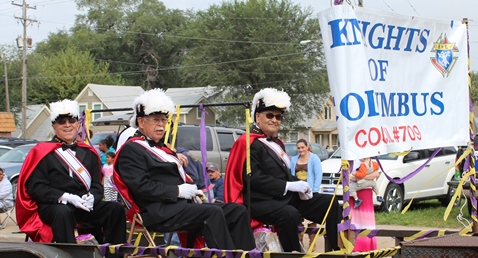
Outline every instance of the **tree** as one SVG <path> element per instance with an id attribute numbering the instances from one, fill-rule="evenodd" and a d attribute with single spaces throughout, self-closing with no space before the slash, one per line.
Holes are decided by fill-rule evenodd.
<path id="1" fill-rule="evenodd" d="M 316 116 L 322 107 L 323 103 L 322 95 L 329 91 L 323 54 L 320 50 L 322 46 L 320 39 L 318 20 L 311 17 L 312 12 L 310 8 L 303 9 L 298 5 L 294 5 L 288 0 L 251 0 L 241 1 L 223 2 L 219 5 L 212 5 L 208 10 L 199 12 L 186 33 L 188 37 L 198 39 L 193 45 L 188 48 L 180 69 L 181 74 L 185 84 L 195 86 L 204 86 L 209 85 L 224 86 L 223 93 L 219 96 L 219 101 L 251 101 L 254 93 L 265 87 L 271 87 L 284 90 L 291 96 L 292 108 L 283 124 L 292 127 L 312 116 Z M 222 121 L 232 125 L 243 124 L 244 109 L 227 109 L 222 114 Z M 313 45 L 299 45 L 300 40 L 313 39 Z"/>
<path id="2" fill-rule="evenodd" d="M 89 83 L 123 85 L 124 82 L 119 75 L 110 74 L 108 70 L 109 66 L 106 62 L 100 62 L 96 63 L 92 55 L 86 51 L 80 51 L 70 47 L 65 50 L 58 51 L 58 53 L 50 56 L 30 55 L 30 59 L 31 63 L 35 64 L 35 74 L 29 77 L 30 85 L 34 84 L 36 87 L 29 87 L 29 99 L 34 103 L 42 103 L 46 104 L 54 100 L 58 100 L 66 98 L 74 99 L 83 88 Z"/>
<path id="3" fill-rule="evenodd" d="M 473 105 L 478 105 L 478 73 L 476 72 L 471 72 L 471 84 L 472 82 L 471 89 L 471 96 Z"/>
<path id="4" fill-rule="evenodd" d="M 154 0 L 77 0 L 78 7 L 86 10 L 85 14 L 77 16 L 75 26 L 71 29 L 71 33 L 67 40 L 63 35 L 49 36 L 53 44 L 59 44 L 63 46 L 72 45 L 81 50 L 88 51 L 94 56 L 97 61 L 107 61 L 110 65 L 110 73 L 121 73 L 127 85 L 141 85 L 144 89 L 155 88 L 180 87 L 179 80 L 176 69 L 169 68 L 179 66 L 184 46 L 183 39 L 168 36 L 178 34 L 186 26 L 187 18 L 187 12 L 167 9 L 162 2 Z"/>

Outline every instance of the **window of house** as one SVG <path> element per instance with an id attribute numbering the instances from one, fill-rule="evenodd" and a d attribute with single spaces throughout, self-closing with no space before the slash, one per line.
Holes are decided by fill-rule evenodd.
<path id="1" fill-rule="evenodd" d="M 81 115 L 83 111 L 87 109 L 87 103 L 79 103 L 79 115 Z"/>
<path id="2" fill-rule="evenodd" d="M 92 121 L 93 121 L 101 117 L 102 117 L 103 112 L 102 114 L 102 112 L 96 112 L 92 113 Z M 93 107 L 92 110 L 99 110 L 103 108 L 101 103 L 93 103 Z"/>
<path id="3" fill-rule="evenodd" d="M 327 120 L 331 120 L 332 118 L 331 107 L 329 106 L 325 106 L 324 109 L 324 119 Z"/>
<path id="4" fill-rule="evenodd" d="M 290 131 L 289 134 L 290 142 L 294 142 L 298 141 L 298 132 L 296 131 Z"/>

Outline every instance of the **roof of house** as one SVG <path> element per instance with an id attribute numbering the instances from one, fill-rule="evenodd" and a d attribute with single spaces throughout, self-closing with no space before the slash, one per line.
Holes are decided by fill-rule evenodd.
<path id="1" fill-rule="evenodd" d="M 111 85 L 89 84 L 79 93 L 76 99 L 77 100 L 87 93 L 88 88 L 92 90 L 104 105 L 104 109 L 126 108 L 130 108 L 135 98 L 145 91 L 139 86 L 121 86 Z M 170 96 L 174 103 L 179 105 L 184 104 L 197 104 L 204 101 L 212 92 L 212 87 L 192 87 L 188 88 L 170 88 L 166 90 L 166 95 Z M 188 113 L 192 108 L 183 108 L 180 113 Z M 117 112 L 111 112 L 115 115 L 125 113 L 122 111 Z"/>
<path id="2" fill-rule="evenodd" d="M 210 87 L 191 87 L 187 88 L 170 88 L 166 90 L 166 95 L 170 96 L 173 102 L 177 105 L 191 105 L 198 104 L 201 102 L 207 102 L 207 97 L 209 93 Z M 183 108 L 180 113 L 188 113 L 192 108 Z"/>
<path id="3" fill-rule="evenodd" d="M 336 121 L 328 120 L 323 120 L 321 124 L 317 123 L 313 126 L 311 127 L 312 131 L 332 131 L 337 129 L 337 123 Z"/>
<path id="4" fill-rule="evenodd" d="M 0 112 L 0 132 L 8 132 L 6 133 L 15 132 L 16 130 L 16 128 L 14 118 L 12 113 L 8 112 Z"/>
<path id="5" fill-rule="evenodd" d="M 77 100 L 87 93 L 88 88 L 92 90 L 104 105 L 104 109 L 130 108 L 135 98 L 145 91 L 139 86 L 124 86 L 108 85 L 92 84 L 88 84 L 78 95 L 75 100 Z M 111 112 L 114 114 L 125 113 L 122 111 L 118 112 Z"/>
<path id="6" fill-rule="evenodd" d="M 49 116 L 49 109 L 46 105 L 42 104 L 38 104 L 36 105 L 28 105 L 26 111 L 26 118 L 27 128 L 29 127 L 40 114 L 44 109 L 48 114 Z M 34 133 L 35 134 L 30 137 L 39 140 L 45 140 L 49 138 L 49 134 L 52 130 L 51 126 L 51 122 L 47 119 L 41 123 L 43 124 L 37 128 Z M 20 137 L 22 133 L 21 123 L 20 123 L 16 126 L 17 130 L 17 131 L 13 133 L 12 134 L 13 137 Z M 21 117 L 21 114 L 18 116 Z"/>

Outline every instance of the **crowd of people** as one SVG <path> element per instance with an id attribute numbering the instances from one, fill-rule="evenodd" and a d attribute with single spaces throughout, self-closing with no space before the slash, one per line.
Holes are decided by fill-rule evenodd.
<path id="1" fill-rule="evenodd" d="M 297 141 L 298 155 L 291 158 L 286 154 L 284 144 L 278 134 L 284 114 L 291 106 L 290 98 L 286 92 L 268 88 L 256 93 L 252 101 L 251 115 L 254 121 L 251 130 L 249 146 L 245 133 L 233 144 L 223 179 L 220 164 L 209 162 L 204 166 L 184 148 L 172 148 L 164 142 L 165 130 L 168 118 L 175 109 L 175 105 L 162 89 L 155 89 L 144 92 L 133 101 L 133 110 L 128 131 L 121 135 L 115 151 L 112 137 L 100 141 L 99 152 L 78 139 L 78 102 L 69 100 L 50 103 L 51 121 L 55 135 L 51 141 L 40 143 L 30 151 L 20 174 L 16 202 L 18 225 L 32 240 L 42 242 L 75 243 L 75 226 L 82 223 L 100 243 L 120 244 L 126 242 L 126 219 L 123 205 L 117 201 L 119 194 L 138 206 L 145 226 L 149 229 L 160 232 L 188 232 L 184 247 L 193 247 L 198 237 L 203 237 L 206 247 L 230 250 L 254 250 L 256 246 L 252 230 L 265 225 L 273 225 L 285 252 L 303 252 L 296 227 L 301 223 L 321 223 L 325 218 L 327 237 L 331 250 L 338 250 L 338 227 L 342 213 L 336 198 L 319 192 L 322 175 L 320 159 L 313 153 L 305 140 Z M 246 161 L 246 147 L 250 147 L 250 163 Z"/>

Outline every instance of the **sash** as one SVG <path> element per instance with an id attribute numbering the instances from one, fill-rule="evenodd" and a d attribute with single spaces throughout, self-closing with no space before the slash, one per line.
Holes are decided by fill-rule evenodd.
<path id="1" fill-rule="evenodd" d="M 265 138 L 261 138 L 257 139 L 259 140 L 272 150 L 286 165 L 290 170 L 290 165 L 291 159 L 287 153 L 276 143 L 272 141 L 267 141 L 267 139 Z"/>
<path id="2" fill-rule="evenodd" d="M 82 183 L 85 187 L 87 191 L 89 191 L 91 186 L 91 176 L 89 172 L 83 164 L 78 160 L 73 152 L 69 149 L 64 150 L 63 151 L 61 147 L 55 150 L 55 153 L 66 163 L 70 170 L 70 172 L 72 171 Z"/>
<path id="3" fill-rule="evenodd" d="M 166 162 L 176 163 L 178 168 L 179 173 L 184 182 L 187 182 L 186 178 L 186 174 L 182 165 L 181 165 L 179 160 L 175 157 L 156 147 L 151 147 L 146 141 L 142 140 L 136 140 L 132 142 L 134 142 L 140 145 L 146 149 L 148 151 L 160 159 L 161 161 Z"/>

